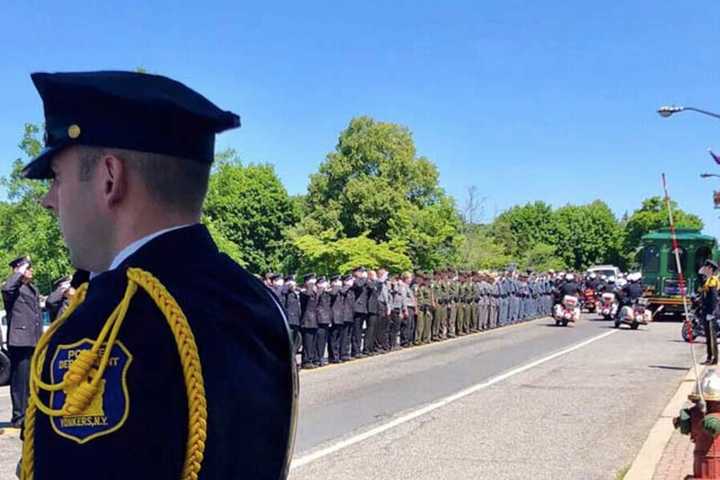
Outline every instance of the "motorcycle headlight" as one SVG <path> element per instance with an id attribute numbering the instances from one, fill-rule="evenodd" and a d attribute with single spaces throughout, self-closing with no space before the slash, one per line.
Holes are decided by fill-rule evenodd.
<path id="1" fill-rule="evenodd" d="M 644 306 L 646 306 L 650 303 L 649 302 L 647 298 L 641 298 L 638 300 L 638 304 Z"/>

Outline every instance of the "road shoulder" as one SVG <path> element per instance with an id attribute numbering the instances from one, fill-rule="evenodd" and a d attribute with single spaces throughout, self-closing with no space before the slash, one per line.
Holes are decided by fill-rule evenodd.
<path id="1" fill-rule="evenodd" d="M 686 471 L 688 460 L 686 456 L 688 450 L 687 446 L 690 442 L 689 437 L 684 437 L 685 443 L 678 439 L 671 440 L 675 431 L 672 420 L 688 400 L 688 396 L 692 391 L 695 385 L 695 371 L 692 367 L 680 383 L 677 390 L 657 420 L 623 480 L 646 480 L 672 478 L 684 478 L 684 474 L 692 472 L 692 457 L 690 457 L 690 472 Z M 697 370 L 702 375 L 702 367 Z M 674 476 L 678 472 L 682 476 Z"/>

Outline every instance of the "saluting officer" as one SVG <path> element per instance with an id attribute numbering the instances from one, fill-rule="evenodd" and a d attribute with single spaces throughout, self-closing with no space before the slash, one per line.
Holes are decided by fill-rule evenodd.
<path id="1" fill-rule="evenodd" d="M 302 313 L 301 320 L 302 342 L 302 369 L 313 369 L 319 367 L 320 358 L 317 349 L 318 319 L 318 309 L 319 295 L 316 287 L 317 277 L 313 272 L 304 276 L 304 286 L 300 293 L 301 309 Z"/>
<path id="2" fill-rule="evenodd" d="M 31 399 L 25 419 L 22 471 L 23 479 L 100 478 L 108 480 L 133 478 L 174 479 L 286 478 L 295 426 L 296 375 L 287 323 L 282 309 L 272 292 L 218 249 L 207 229 L 200 223 L 217 133 L 239 126 L 239 116 L 221 109 L 180 82 L 156 75 L 115 71 L 31 75 L 45 106 L 45 150 L 22 171 L 28 179 L 51 179 L 51 187 L 41 203 L 56 213 L 74 267 L 90 272 L 88 282 L 79 287 L 64 317 L 55 321 L 36 347 L 30 385 Z"/>
<path id="3" fill-rule="evenodd" d="M 353 330 L 354 326 L 355 298 L 353 286 L 355 280 L 353 275 L 346 275 L 343 279 L 344 311 L 344 319 L 343 328 L 341 332 L 341 361 L 344 362 L 352 360 L 351 349 Z"/>
<path id="4" fill-rule="evenodd" d="M 16 428 L 22 427 L 27 406 L 29 393 L 28 388 L 30 369 L 30 362 L 33 350 L 42 333 L 42 321 L 38 290 L 32 283 L 33 275 L 32 264 L 29 257 L 22 256 L 9 263 L 12 273 L 2 286 L 2 297 L 7 316 L 7 336 L 6 340 L 11 364 L 10 389 L 12 405 L 11 425 Z"/>
<path id="5" fill-rule="evenodd" d="M 333 317 L 332 314 L 332 295 L 330 291 L 330 286 L 325 276 L 319 278 L 317 284 L 318 294 L 317 319 L 318 325 L 316 350 L 319 366 L 325 366 L 328 361 L 325 356 L 325 353 L 328 342 Z"/>
<path id="6" fill-rule="evenodd" d="M 295 275 L 287 275 L 284 279 L 284 284 L 281 293 L 281 298 L 285 309 L 290 330 L 293 348 L 293 357 L 296 357 L 302 343 L 302 338 L 300 325 L 300 321 L 302 313 L 300 298 L 300 291 L 297 287 L 296 279 Z"/>
<path id="7" fill-rule="evenodd" d="M 362 353 L 367 356 L 375 355 L 377 351 L 377 342 L 379 302 L 379 297 L 382 287 L 377 277 L 377 273 L 373 270 L 368 270 L 368 288 L 369 290 L 367 306 L 368 314 L 366 320 L 366 327 Z"/>
<path id="8" fill-rule="evenodd" d="M 53 290 L 47 298 L 45 302 L 45 307 L 49 315 L 49 319 L 51 322 L 61 315 L 69 305 L 70 298 L 74 295 L 75 290 L 71 285 L 71 276 L 65 276 L 57 279 L 53 282 Z"/>
<path id="9" fill-rule="evenodd" d="M 368 310 L 367 306 L 369 293 L 367 278 L 367 271 L 365 267 L 358 267 L 353 270 L 354 279 L 353 288 L 355 302 L 353 308 L 354 314 L 352 330 L 351 354 L 353 358 L 362 358 L 366 356 L 362 352 L 362 346 L 363 328 L 368 315 Z"/>
<path id="10" fill-rule="evenodd" d="M 334 364 L 341 362 L 341 340 L 342 330 L 344 326 L 344 294 L 342 291 L 342 278 L 338 275 L 332 277 L 330 287 L 331 304 L 332 324 L 330 330 L 330 338 L 328 344 L 328 354 L 329 362 Z"/>

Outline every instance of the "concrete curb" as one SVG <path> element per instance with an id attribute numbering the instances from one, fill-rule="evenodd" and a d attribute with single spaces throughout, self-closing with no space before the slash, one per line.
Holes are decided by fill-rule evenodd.
<path id="1" fill-rule="evenodd" d="M 651 480 L 668 442 L 674 430 L 672 420 L 688 400 L 688 396 L 692 391 L 695 385 L 695 377 L 694 368 L 691 368 L 681 382 L 677 390 L 654 425 L 626 475 L 623 480 Z M 703 367 L 699 367 L 698 373 L 702 376 Z"/>

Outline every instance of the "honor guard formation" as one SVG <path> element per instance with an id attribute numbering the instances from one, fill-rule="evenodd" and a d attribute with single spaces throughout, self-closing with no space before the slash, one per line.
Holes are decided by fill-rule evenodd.
<path id="1" fill-rule="evenodd" d="M 297 392 L 297 375 L 290 335 L 282 308 L 269 290 L 217 248 L 200 217 L 214 155 L 215 135 L 241 125 L 237 114 L 222 110 L 191 88 L 165 77 L 140 73 L 107 71 L 100 72 L 32 74 L 32 79 L 42 99 L 45 116 L 45 149 L 22 171 L 28 179 L 48 179 L 51 187 L 41 203 L 56 214 L 73 264 L 78 270 L 72 278 L 60 278 L 43 306 L 53 319 L 44 335 L 38 291 L 32 283 L 32 260 L 22 256 L 10 264 L 11 275 L 2 285 L 3 304 L 7 313 L 14 426 L 22 427 L 23 448 L 19 474 L 25 480 L 84 478 L 109 479 L 279 479 L 287 476 L 294 435 Z"/>
<path id="2" fill-rule="evenodd" d="M 312 273 L 303 276 L 298 283 L 295 275 L 266 274 L 265 281 L 285 308 L 292 333 L 296 352 L 300 352 L 302 369 L 313 369 L 331 363 L 338 363 L 496 328 L 551 315 L 554 296 L 561 278 L 553 273 L 539 274 L 511 271 L 501 273 L 441 271 L 389 275 L 386 269 L 370 270 L 359 266 L 346 276 L 319 277 Z"/>

